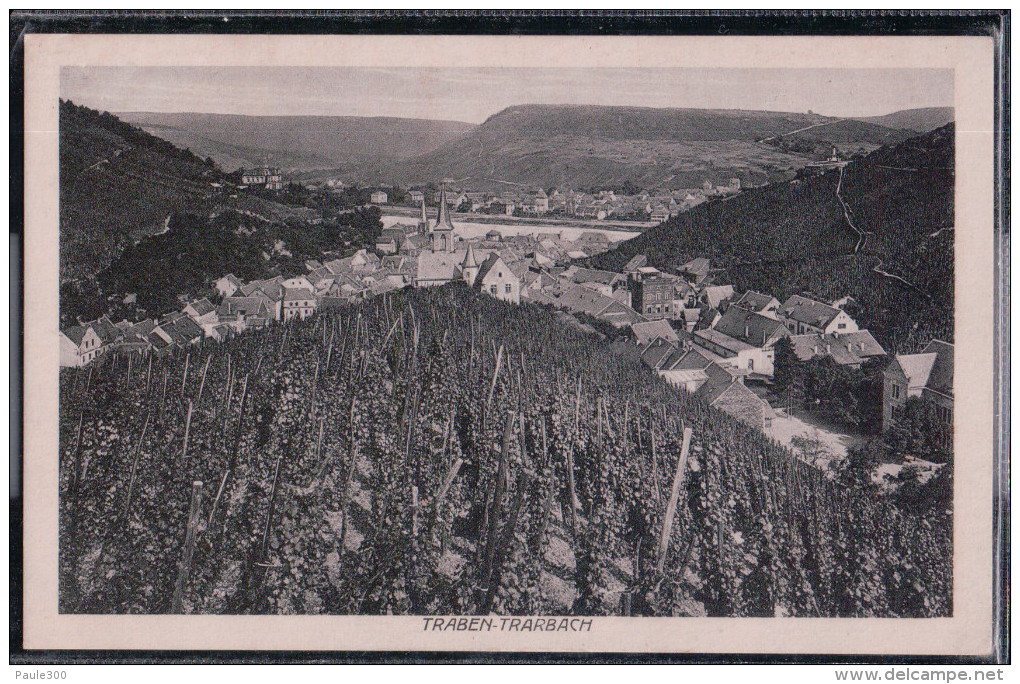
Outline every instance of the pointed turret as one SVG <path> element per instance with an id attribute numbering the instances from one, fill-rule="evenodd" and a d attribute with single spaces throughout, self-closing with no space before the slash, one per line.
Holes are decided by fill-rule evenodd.
<path id="1" fill-rule="evenodd" d="M 473 244 L 469 244 L 463 261 L 462 266 L 466 268 L 471 267 L 477 267 L 478 265 L 473 248 Z"/>
<path id="2" fill-rule="evenodd" d="M 428 221 L 427 212 L 424 197 L 421 201 L 421 205 L 420 224 L 424 224 L 427 228 Z"/>
<path id="3" fill-rule="evenodd" d="M 465 256 L 461 264 L 461 270 L 465 281 L 469 286 L 473 286 L 479 270 L 479 266 L 472 246 L 469 242 Z"/>

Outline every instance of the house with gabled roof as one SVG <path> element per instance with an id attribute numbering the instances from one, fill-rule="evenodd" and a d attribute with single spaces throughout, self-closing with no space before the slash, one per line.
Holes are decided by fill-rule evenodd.
<path id="1" fill-rule="evenodd" d="M 840 366 L 860 367 L 864 362 L 872 358 L 885 356 L 885 351 L 867 329 L 851 333 L 826 335 L 818 333 L 791 336 L 793 351 L 799 360 L 806 361 L 815 358 L 830 357 Z"/>
<path id="2" fill-rule="evenodd" d="M 521 278 L 513 271 L 499 255 L 493 253 L 488 256 L 480 266 L 476 275 L 473 280 L 473 286 L 496 298 L 516 304 L 520 303 Z"/>
<path id="3" fill-rule="evenodd" d="M 203 298 L 190 302 L 183 310 L 184 313 L 201 326 L 205 326 L 216 322 L 216 308 L 207 298 Z"/>
<path id="4" fill-rule="evenodd" d="M 776 414 L 770 405 L 746 386 L 739 377 L 713 369 L 716 364 L 711 364 L 707 370 L 708 380 L 695 392 L 695 396 L 707 404 L 728 414 L 747 425 L 762 430 L 770 426 Z"/>
<path id="5" fill-rule="evenodd" d="M 233 296 L 241 287 L 243 282 L 231 273 L 216 280 L 214 285 L 219 294 L 225 297 Z"/>
<path id="6" fill-rule="evenodd" d="M 172 349 L 174 345 L 169 335 L 157 326 L 147 337 L 152 352 L 157 356 L 163 356 Z"/>
<path id="7" fill-rule="evenodd" d="M 632 298 L 626 277 L 621 274 L 609 271 L 571 266 L 564 274 L 576 283 L 599 292 L 605 296 L 614 298 L 630 306 Z"/>
<path id="8" fill-rule="evenodd" d="M 314 292 L 307 288 L 287 288 L 284 290 L 283 305 L 283 320 L 287 321 L 297 318 L 302 320 L 310 316 L 315 313 L 317 302 Z"/>
<path id="9" fill-rule="evenodd" d="M 723 303 L 732 299 L 734 295 L 734 289 L 732 285 L 714 285 L 705 287 L 702 293 L 702 297 L 707 305 L 712 308 L 721 309 Z"/>
<path id="10" fill-rule="evenodd" d="M 770 295 L 764 294 L 754 291 L 748 290 L 742 294 L 740 298 L 733 303 L 734 306 L 772 318 L 777 318 L 780 306 L 780 302 L 775 298 Z"/>
<path id="11" fill-rule="evenodd" d="M 933 406 L 940 420 L 952 429 L 954 406 L 954 344 L 932 339 L 920 354 L 897 354 L 883 373 L 883 430 L 887 430 L 909 398 L 917 397 Z"/>
<path id="12" fill-rule="evenodd" d="M 650 211 L 649 220 L 655 223 L 662 223 L 670 218 L 670 210 L 665 206 L 658 204 Z"/>
<path id="13" fill-rule="evenodd" d="M 84 366 L 102 354 L 105 349 L 105 345 L 91 325 L 74 325 L 60 332 L 60 367 L 73 367 Z"/>
<path id="14" fill-rule="evenodd" d="M 772 377 L 774 370 L 774 345 L 779 339 L 791 336 L 789 331 L 782 322 L 738 307 L 730 307 L 719 319 L 713 328 L 694 332 L 694 342 L 708 351 L 720 357 L 723 363 L 749 372 Z"/>
<path id="15" fill-rule="evenodd" d="M 265 327 L 272 318 L 272 314 L 265 299 L 258 297 L 231 297 L 224 299 L 217 311 L 219 322 L 231 326 L 234 330 L 239 332 L 249 328 Z"/>
<path id="16" fill-rule="evenodd" d="M 670 361 L 672 356 L 680 352 L 678 345 L 672 342 L 662 338 L 656 338 L 640 346 L 640 361 L 653 370 L 658 371 Z"/>
<path id="17" fill-rule="evenodd" d="M 602 319 L 617 328 L 627 327 L 647 319 L 617 300 L 603 295 L 595 291 L 576 284 L 569 286 L 570 281 L 566 281 L 569 287 L 555 298 L 555 305 L 562 307 L 574 312 L 584 313 L 593 317 Z"/>
<path id="18" fill-rule="evenodd" d="M 104 315 L 89 324 L 102 341 L 104 345 L 110 345 L 119 340 L 123 335 L 123 331 L 116 327 L 110 320 L 108 316 Z"/>
<path id="19" fill-rule="evenodd" d="M 244 297 L 258 297 L 265 300 L 268 308 L 274 320 L 280 320 L 282 315 L 282 304 L 284 292 L 283 279 L 280 275 L 271 279 L 253 281 L 243 286 L 240 291 Z"/>
<path id="20" fill-rule="evenodd" d="M 713 361 L 694 347 L 690 347 L 671 363 L 660 369 L 660 375 L 671 384 L 693 394 L 708 380 L 708 368 L 713 365 Z"/>
<path id="21" fill-rule="evenodd" d="M 695 284 L 701 284 L 707 279 L 710 269 L 710 261 L 706 258 L 698 257 L 682 265 L 679 272 L 689 281 Z"/>
<path id="22" fill-rule="evenodd" d="M 637 273 L 637 270 L 647 265 L 648 259 L 646 254 L 638 254 L 630 259 L 624 267 L 623 269 L 623 273 L 626 277 L 633 273 Z"/>
<path id="23" fill-rule="evenodd" d="M 634 323 L 631 328 L 634 334 L 638 344 L 643 346 L 656 339 L 662 339 L 675 344 L 680 344 L 680 338 L 677 333 L 668 321 L 660 319 L 652 321 Z"/>
<path id="24" fill-rule="evenodd" d="M 187 316 L 182 316 L 174 320 L 162 323 L 153 330 L 167 339 L 174 345 L 183 347 L 188 345 L 200 343 L 204 336 L 204 330 L 197 323 Z"/>
<path id="25" fill-rule="evenodd" d="M 793 295 L 778 309 L 778 317 L 784 321 L 793 334 L 801 334 L 814 332 L 823 334 L 856 332 L 860 328 L 857 324 L 845 311 L 817 301 L 798 295 Z"/>

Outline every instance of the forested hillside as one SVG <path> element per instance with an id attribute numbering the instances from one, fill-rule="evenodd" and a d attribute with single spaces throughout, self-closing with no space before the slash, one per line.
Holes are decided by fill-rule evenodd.
<path id="1" fill-rule="evenodd" d="M 90 368 L 62 370 L 60 381 L 60 611 L 71 613 L 391 614 L 622 615 L 689 616 L 947 616 L 952 614 L 951 488 L 938 477 L 911 507 L 881 495 L 853 462 L 831 479 L 762 435 L 665 383 L 640 364 L 612 354 L 603 340 L 560 323 L 551 312 L 532 305 L 512 306 L 461 287 L 448 286 L 379 297 L 357 306 L 155 358 L 105 356 Z M 666 523 L 668 503 L 687 428 L 692 432 L 676 513 Z"/>
<path id="2" fill-rule="evenodd" d="M 912 130 L 921 133 L 926 133 L 954 122 L 955 112 L 954 107 L 928 107 L 896 111 L 886 115 L 869 117 L 859 117 L 859 120 L 893 128 Z"/>
<path id="3" fill-rule="evenodd" d="M 179 308 L 178 295 L 196 293 L 211 280 L 231 272 L 241 277 L 267 276 L 277 273 L 304 272 L 303 259 L 318 258 L 328 250 L 352 251 L 371 244 L 381 228 L 378 209 L 356 209 L 367 200 L 367 192 L 335 193 L 327 190 L 314 193 L 297 184 L 278 192 L 236 189 L 236 177 L 225 173 L 217 166 L 114 117 L 62 100 L 60 140 L 60 195 L 61 321 L 64 326 L 103 315 L 129 295 L 136 295 L 137 306 L 150 316 Z"/>
<path id="4" fill-rule="evenodd" d="M 813 176 L 748 190 L 735 197 L 709 202 L 682 214 L 591 260 L 596 267 L 618 270 L 635 254 L 646 253 L 652 265 L 673 271 L 688 259 L 701 256 L 711 258 L 719 281 L 774 294 L 782 300 L 793 293 L 808 292 L 827 300 L 851 295 L 858 301 L 853 313 L 862 326 L 868 327 L 888 351 L 912 351 L 933 337 L 953 341 L 954 127 L 949 125 L 932 132 L 877 151 L 844 167 Z M 850 223 L 868 235 L 864 241 Z"/>
<path id="5" fill-rule="evenodd" d="M 61 100 L 60 107 L 60 193 L 61 279 L 87 279 L 104 267 L 133 239 L 162 229 L 169 216 L 178 211 L 200 211 L 214 206 L 215 189 L 212 184 L 221 180 L 221 172 L 215 165 L 123 122 L 109 113 L 102 113 Z"/>
<path id="6" fill-rule="evenodd" d="M 158 315 L 181 308 L 178 295 L 195 295 L 208 288 L 208 283 L 229 273 L 245 280 L 269 277 L 279 274 L 289 276 L 305 273 L 304 260 L 321 258 L 329 251 L 347 251 L 371 245 L 382 227 L 377 207 L 347 213 L 336 219 L 315 226 L 314 230 L 301 223 L 272 223 L 230 210 L 209 218 L 191 214 L 174 214 L 166 232 L 147 237 L 128 247 L 105 269 L 98 274 L 97 281 L 101 292 L 137 295 L 137 305 L 149 315 Z"/>

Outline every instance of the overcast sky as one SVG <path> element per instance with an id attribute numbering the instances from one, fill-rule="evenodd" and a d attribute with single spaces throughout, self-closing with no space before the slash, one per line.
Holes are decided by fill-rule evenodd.
<path id="1" fill-rule="evenodd" d="M 77 103 L 112 112 L 141 111 L 282 115 L 384 116 L 456 120 L 477 123 L 508 106 L 519 104 L 583 104 L 814 112 L 832 116 L 873 116 L 911 108 L 953 105 L 953 71 L 933 69 L 609 69 L 575 68 L 536 69 L 464 68 L 258 68 L 105 67 L 67 68 L 62 71 L 61 96 Z"/>

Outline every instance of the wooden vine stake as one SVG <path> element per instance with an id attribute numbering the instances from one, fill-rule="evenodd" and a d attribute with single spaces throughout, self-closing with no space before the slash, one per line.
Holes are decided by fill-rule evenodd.
<path id="1" fill-rule="evenodd" d="M 501 345 L 498 350 L 496 357 L 496 362 L 489 393 L 487 399 L 483 416 L 487 415 L 493 399 L 498 379 L 502 365 L 504 351 L 504 347 Z"/>
<path id="2" fill-rule="evenodd" d="M 289 444 L 281 449 L 276 461 L 272 483 L 268 510 L 264 528 L 262 540 L 260 548 L 260 561 L 263 568 L 269 568 L 269 550 L 276 507 L 278 486 L 280 473 L 284 458 L 285 453 L 289 452 L 290 448 Z"/>
<path id="3" fill-rule="evenodd" d="M 182 399 L 185 393 L 186 387 L 190 364 L 190 352 L 186 355 L 186 360 L 182 378 L 181 392 L 180 392 Z"/>
<path id="4" fill-rule="evenodd" d="M 679 494 L 685 475 L 686 464 L 688 457 L 692 432 L 691 427 L 684 428 L 682 449 L 675 474 L 669 501 L 667 507 L 660 538 L 656 568 L 658 574 L 662 575 Z"/>
<path id="5" fill-rule="evenodd" d="M 188 410 L 186 420 L 185 429 L 182 452 L 182 459 L 185 464 L 187 463 L 188 443 L 189 443 L 190 427 L 193 409 L 193 403 L 189 398 L 188 403 Z"/>
<path id="6" fill-rule="evenodd" d="M 141 436 L 136 447 L 135 453 L 130 474 L 126 503 L 123 512 L 123 523 L 127 523 L 130 508 L 133 496 L 133 492 L 136 476 L 138 464 L 140 459 L 142 446 L 148 429 L 151 412 L 146 414 L 146 418 Z"/>
<path id="7" fill-rule="evenodd" d="M 463 464 L 463 459 L 458 458 L 449 469 L 442 483 L 435 500 L 436 515 L 438 516 L 439 509 L 447 493 Z"/>
<path id="8" fill-rule="evenodd" d="M 341 529 L 338 552 L 342 558 L 344 552 L 348 528 L 348 508 L 350 489 L 354 471 L 356 467 L 357 450 L 356 446 L 355 414 L 355 401 L 352 397 L 349 421 L 350 435 L 348 447 L 348 456 L 344 481 L 341 491 L 340 509 L 341 519 Z"/>
<path id="9" fill-rule="evenodd" d="M 170 613 L 181 614 L 183 607 L 183 597 L 190 573 L 198 529 L 203 489 L 203 481 L 193 481 L 192 487 L 186 538 L 182 557 L 178 565 L 178 574 L 171 603 Z"/>
<path id="10" fill-rule="evenodd" d="M 651 456 L 653 469 L 653 491 L 655 498 L 657 504 L 661 502 L 661 493 L 658 480 L 658 462 L 656 446 L 654 420 L 654 416 L 650 416 L 650 427 Z"/>
<path id="11" fill-rule="evenodd" d="M 204 390 L 205 383 L 207 374 L 212 357 L 211 353 L 207 358 L 203 371 L 201 380 L 200 385 L 198 396 L 195 403 L 200 405 Z"/>

